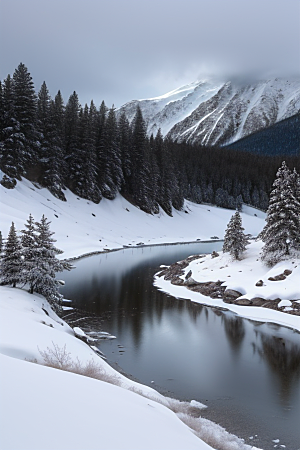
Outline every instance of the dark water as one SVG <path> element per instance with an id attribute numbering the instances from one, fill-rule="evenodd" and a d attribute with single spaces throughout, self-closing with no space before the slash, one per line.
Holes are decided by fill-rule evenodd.
<path id="1" fill-rule="evenodd" d="M 157 290 L 153 285 L 153 276 L 161 264 L 169 264 L 193 254 L 209 252 L 220 249 L 221 243 L 210 244 L 194 244 L 130 249 L 86 258 L 75 262 L 77 269 L 62 275 L 67 284 L 62 291 L 65 297 L 74 300 L 72 305 L 87 313 L 79 315 L 67 312 L 69 323 L 74 326 L 79 326 L 86 330 L 107 331 L 118 338 L 111 341 L 101 341 L 99 346 L 111 364 L 145 384 L 149 385 L 167 395 L 186 400 L 195 399 L 209 406 L 201 415 L 220 424 L 249 443 L 266 450 L 275 448 L 272 440 L 280 439 L 278 446 L 285 445 L 287 450 L 300 450 L 300 335 L 292 330 L 275 325 L 256 322 L 240 318 L 232 313 L 202 306 L 185 300 L 176 299 Z"/>

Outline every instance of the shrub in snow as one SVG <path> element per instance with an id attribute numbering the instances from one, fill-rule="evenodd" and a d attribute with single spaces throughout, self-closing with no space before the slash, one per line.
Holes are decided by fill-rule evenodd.
<path id="1" fill-rule="evenodd" d="M 249 243 L 245 234 L 244 234 L 240 215 L 237 210 L 231 218 L 228 224 L 225 232 L 223 248 L 223 252 L 228 252 L 232 255 L 234 259 L 241 259 L 241 254 L 245 251 L 246 247 Z"/>
<path id="2" fill-rule="evenodd" d="M 81 363 L 79 359 L 73 360 L 70 352 L 68 352 L 65 344 L 62 348 L 53 342 L 53 348 L 47 347 L 48 348 L 44 351 L 39 350 L 44 362 L 44 365 L 61 370 L 74 373 L 88 377 L 96 379 L 116 385 L 120 385 L 121 383 L 119 376 L 109 374 L 98 364 L 93 360 L 88 361 L 85 364 Z"/>
<path id="3" fill-rule="evenodd" d="M 295 256 L 300 249 L 300 187 L 299 176 L 294 169 L 292 174 L 284 162 L 277 172 L 270 197 L 269 206 L 267 211 L 266 224 L 260 235 L 264 243 L 261 258 L 267 265 L 271 266 L 282 260 Z"/>

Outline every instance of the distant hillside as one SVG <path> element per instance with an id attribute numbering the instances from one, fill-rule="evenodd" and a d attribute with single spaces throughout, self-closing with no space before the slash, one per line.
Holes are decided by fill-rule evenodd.
<path id="1" fill-rule="evenodd" d="M 263 155 L 286 155 L 293 156 L 300 155 L 300 115 L 299 113 L 291 117 L 281 121 L 269 127 L 252 134 L 224 147 L 236 150 L 240 150 Z"/>

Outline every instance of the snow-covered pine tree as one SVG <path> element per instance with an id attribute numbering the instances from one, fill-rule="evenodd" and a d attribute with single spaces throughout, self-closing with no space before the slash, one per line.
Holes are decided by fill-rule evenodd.
<path id="1" fill-rule="evenodd" d="M 23 63 L 20 63 L 13 75 L 13 86 L 14 110 L 15 118 L 19 124 L 20 128 L 20 132 L 25 136 L 25 143 L 22 155 L 22 164 L 25 170 L 30 172 L 30 178 L 36 178 L 35 170 L 38 157 L 39 137 L 36 127 L 36 121 L 37 99 L 32 78 L 26 67 Z"/>
<path id="2" fill-rule="evenodd" d="M 54 232 L 51 232 L 49 226 L 51 222 L 48 222 L 46 217 L 43 215 L 40 222 L 35 222 L 36 230 L 37 257 L 36 262 L 34 285 L 34 291 L 44 295 L 49 302 L 54 308 L 56 310 L 60 310 L 60 304 L 62 296 L 59 291 L 60 282 L 55 278 L 55 274 L 64 270 L 69 270 L 73 267 L 67 262 L 57 258 L 55 256 L 64 252 L 54 246 L 55 239 L 51 238 Z"/>
<path id="3" fill-rule="evenodd" d="M 97 184 L 96 154 L 95 145 L 95 134 L 94 129 L 95 115 L 98 113 L 92 101 L 90 111 L 86 103 L 83 111 L 82 109 L 79 116 L 78 137 L 78 144 L 81 169 L 76 178 L 76 183 L 74 187 L 74 193 L 83 198 L 93 201 L 98 204 L 101 199 L 101 194 Z"/>
<path id="4" fill-rule="evenodd" d="M 173 189 L 172 181 L 172 177 L 173 173 L 170 166 L 171 162 L 169 153 L 164 141 L 160 128 L 157 133 L 155 138 L 153 138 L 153 150 L 152 152 L 156 159 L 157 163 L 158 173 L 156 177 L 157 178 L 156 182 L 157 186 L 156 193 L 156 200 L 164 211 L 169 215 L 172 216 L 172 187 Z"/>
<path id="5" fill-rule="evenodd" d="M 35 222 L 33 216 L 30 214 L 26 224 L 25 223 L 26 230 L 21 230 L 22 260 L 22 270 L 24 282 L 29 285 L 29 292 L 32 294 L 34 291 L 36 279 L 37 274 L 36 273 L 37 260 L 39 256 L 39 250 L 37 246 L 36 237 L 36 231 Z"/>
<path id="6" fill-rule="evenodd" d="M 109 176 L 111 183 L 110 189 L 114 197 L 120 191 L 124 181 L 123 170 L 122 172 L 121 153 L 119 144 L 118 133 L 118 127 L 116 119 L 115 110 L 114 106 L 111 107 L 108 112 L 107 119 L 105 123 L 104 132 L 104 140 L 107 151 L 108 162 Z"/>
<path id="7" fill-rule="evenodd" d="M 1 80 L 0 81 L 0 143 L 1 141 L 1 136 L 4 124 L 3 123 L 4 118 L 3 111 L 3 86 Z"/>
<path id="8" fill-rule="evenodd" d="M 223 248 L 223 252 L 228 252 L 232 255 L 234 259 L 239 260 L 242 254 L 246 249 L 246 247 L 249 243 L 247 236 L 243 233 L 244 229 L 242 226 L 241 216 L 237 210 L 231 218 L 228 224 L 225 232 Z"/>
<path id="9" fill-rule="evenodd" d="M 66 177 L 67 186 L 74 192 L 76 187 L 77 178 L 80 173 L 81 169 L 81 162 L 80 151 L 78 146 L 79 122 L 79 118 L 80 106 L 77 93 L 74 91 L 72 95 L 69 98 L 65 111 L 65 120 L 64 122 L 65 126 L 64 130 L 65 142 L 65 156 L 67 168 L 67 172 Z"/>
<path id="10" fill-rule="evenodd" d="M 22 260 L 21 245 L 19 237 L 18 238 L 13 221 L 5 244 L 3 253 L 0 260 L 0 267 L 1 285 L 12 285 L 14 288 L 18 284 L 23 282 L 22 265 Z"/>
<path id="11" fill-rule="evenodd" d="M 266 218 L 266 224 L 260 235 L 264 243 L 261 258 L 267 265 L 271 266 L 282 260 L 289 258 L 297 253 L 300 249 L 300 199 L 295 196 L 297 189 L 293 183 L 293 177 L 284 160 L 277 172 L 276 178 L 273 184 L 273 189 L 270 195 L 269 205 Z"/>
<path id="12" fill-rule="evenodd" d="M 65 201 L 66 199 L 63 190 L 65 187 L 65 182 L 67 171 L 67 167 L 65 159 L 64 142 L 64 111 L 65 111 L 63 99 L 59 90 L 55 98 L 55 99 L 50 102 L 50 120 L 51 126 L 49 131 L 51 143 L 51 155 L 49 155 L 49 165 L 44 175 L 47 183 L 50 186 L 49 189 L 52 194 L 61 200 Z"/>
<path id="13" fill-rule="evenodd" d="M 14 102 L 13 81 L 9 74 L 3 83 L 2 96 L 2 128 L 0 138 L 0 168 L 8 177 L 20 179 L 24 172 L 25 161 L 24 156 L 26 144 L 26 140 L 24 135 L 20 130 L 20 123 L 16 120 Z"/>
<path id="14" fill-rule="evenodd" d="M 118 140 L 120 151 L 121 160 L 123 176 L 124 177 L 123 182 L 123 188 L 126 183 L 128 178 L 131 174 L 131 158 L 130 154 L 131 144 L 131 130 L 129 122 L 124 112 L 123 112 L 119 118 L 118 123 Z"/>
<path id="15" fill-rule="evenodd" d="M 153 192 L 150 186 L 151 184 L 150 144 L 147 137 L 146 126 L 140 107 L 138 105 L 136 112 L 131 124 L 132 132 L 132 144 L 131 153 L 132 171 L 125 188 L 126 190 L 133 199 L 136 205 L 146 212 L 151 213 L 156 209 L 155 200 L 153 197 Z"/>

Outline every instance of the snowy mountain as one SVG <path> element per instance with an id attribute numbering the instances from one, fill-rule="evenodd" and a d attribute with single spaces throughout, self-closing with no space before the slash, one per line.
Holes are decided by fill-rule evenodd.
<path id="1" fill-rule="evenodd" d="M 172 91 L 162 96 L 143 100 L 134 100 L 118 108 L 117 115 L 124 111 L 131 122 L 138 104 L 141 109 L 147 125 L 149 134 L 155 134 L 160 127 L 164 136 L 168 136 L 179 142 L 183 141 L 207 145 L 222 145 L 230 143 L 261 129 L 270 126 L 279 121 L 294 115 L 300 111 L 300 79 L 290 79 L 277 78 L 264 81 L 247 82 L 229 81 L 212 79 L 197 81 Z"/>

